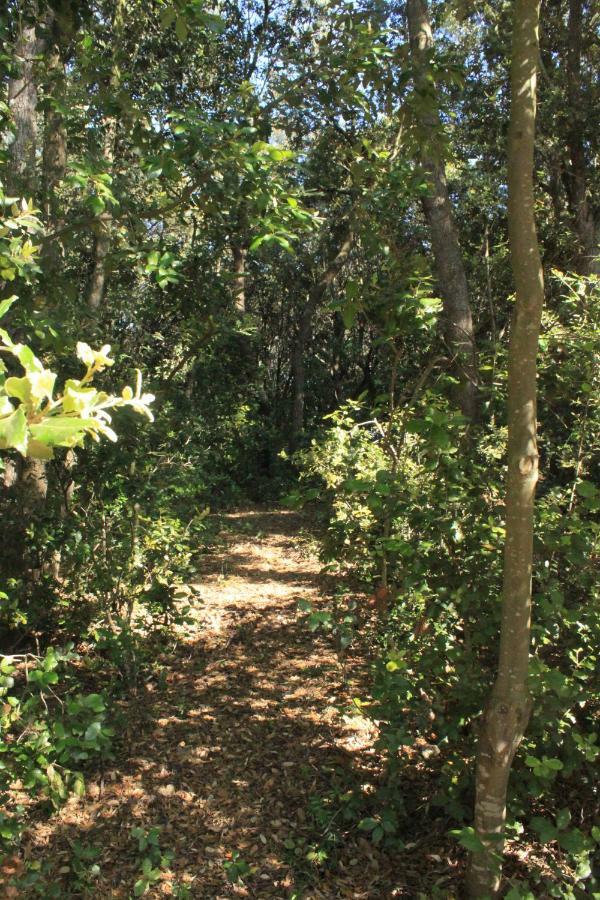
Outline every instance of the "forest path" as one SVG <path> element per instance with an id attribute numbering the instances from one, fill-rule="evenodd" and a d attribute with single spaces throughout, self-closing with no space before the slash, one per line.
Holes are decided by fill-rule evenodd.
<path id="1" fill-rule="evenodd" d="M 139 689 L 135 698 L 124 703 L 123 757 L 110 764 L 102 779 L 88 785 L 86 799 L 69 802 L 47 837 L 46 849 L 69 858 L 62 848 L 73 839 L 103 850 L 97 861 L 101 871 L 93 893 L 80 896 L 129 898 L 141 866 L 131 828 L 160 826 L 160 846 L 175 853 L 171 869 L 144 896 L 154 898 L 174 895 L 173 882 L 189 885 L 191 897 L 213 900 L 238 897 L 267 898 L 357 898 L 400 896 L 385 891 L 381 857 L 360 832 L 343 849 L 334 870 L 318 870 L 305 858 L 311 842 L 322 840 L 330 815 L 336 818 L 341 810 L 324 805 L 320 823 L 309 811 L 311 798 L 330 793 L 334 782 L 344 784 L 345 772 L 360 770 L 372 741 L 366 719 L 341 714 L 350 697 L 343 685 L 340 667 L 330 643 L 315 636 L 297 618 L 297 602 L 304 598 L 318 605 L 324 600 L 318 562 L 301 532 L 303 519 L 285 510 L 251 510 L 224 515 L 220 550 L 205 557 L 198 586 L 200 598 L 196 622 L 173 652 L 161 657 L 162 673 Z M 254 870 L 241 885 L 228 883 L 225 867 L 235 853 Z"/>

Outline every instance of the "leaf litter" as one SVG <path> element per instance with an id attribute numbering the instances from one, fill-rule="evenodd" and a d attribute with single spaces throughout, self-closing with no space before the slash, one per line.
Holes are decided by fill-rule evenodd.
<path id="1" fill-rule="evenodd" d="M 298 601 L 309 600 L 315 609 L 326 602 L 328 585 L 303 530 L 305 523 L 300 514 L 278 509 L 250 509 L 223 515 L 222 547 L 203 560 L 193 625 L 173 650 L 160 659 L 164 668 L 160 686 L 152 680 L 120 703 L 124 724 L 114 760 L 105 771 L 88 779 L 85 797 L 71 799 L 52 819 L 29 828 L 24 858 L 41 862 L 68 896 L 129 899 L 141 865 L 131 830 L 159 828 L 160 846 L 174 855 L 144 895 L 149 898 L 183 896 L 221 900 L 238 897 L 319 900 L 434 896 L 423 886 L 424 867 L 432 883 L 444 881 L 452 861 L 423 857 L 427 849 L 414 841 L 400 859 L 392 860 L 354 826 L 347 827 L 333 859 L 309 862 L 305 851 L 315 830 L 309 799 L 327 793 L 332 772 L 358 780 L 376 777 L 375 728 L 366 718 L 347 714 L 356 682 L 365 677 L 364 659 L 345 659 L 344 676 L 331 640 L 309 632 L 298 618 Z M 94 880 L 72 892 L 73 846 L 90 846 L 97 855 Z M 441 841 L 439 835 L 432 837 L 432 850 Z"/>

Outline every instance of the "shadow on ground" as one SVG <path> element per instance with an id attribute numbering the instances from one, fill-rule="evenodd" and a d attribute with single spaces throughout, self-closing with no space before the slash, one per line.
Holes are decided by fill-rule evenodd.
<path id="1" fill-rule="evenodd" d="M 32 833 L 29 854 L 46 864 L 61 896 L 104 898 L 131 898 L 142 861 L 131 828 L 159 826 L 161 847 L 175 853 L 171 868 L 144 895 L 151 898 L 176 895 L 176 884 L 187 884 L 190 896 L 210 900 L 233 897 L 274 898 L 296 897 L 311 898 L 373 898 L 417 896 L 418 873 L 398 870 L 356 828 L 338 849 L 327 838 L 344 830 L 326 819 L 340 815 L 344 801 L 331 805 L 332 790 L 342 796 L 372 775 L 371 734 L 364 719 L 343 717 L 338 710 L 348 699 L 344 693 L 340 669 L 330 646 L 297 623 L 297 600 L 323 601 L 318 563 L 301 540 L 302 519 L 293 513 L 250 511 L 227 516 L 226 546 L 204 564 L 195 627 L 164 662 L 162 687 L 152 680 L 122 705 L 118 758 L 90 781 L 85 799 L 70 801 L 55 819 Z M 90 880 L 90 861 L 75 876 L 73 843 L 97 849 L 98 880 Z M 225 865 L 235 852 L 253 870 L 242 885 L 228 883 Z M 317 866 L 306 858 L 312 846 L 325 848 L 336 867 Z"/>

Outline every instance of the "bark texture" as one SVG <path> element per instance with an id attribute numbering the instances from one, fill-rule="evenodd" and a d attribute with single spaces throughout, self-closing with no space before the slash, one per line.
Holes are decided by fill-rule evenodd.
<path id="1" fill-rule="evenodd" d="M 60 232 L 65 223 L 61 213 L 58 192 L 58 188 L 66 173 L 67 161 L 67 138 L 66 127 L 61 107 L 64 102 L 65 86 L 65 66 L 63 55 L 64 48 L 63 43 L 68 35 L 63 35 L 53 12 L 49 10 L 47 15 L 46 28 L 48 35 L 48 47 L 45 57 L 47 103 L 45 111 L 42 162 L 42 186 L 44 217 L 47 227 L 56 233 Z M 61 288 L 59 277 L 62 247 L 59 237 L 55 237 L 42 243 L 42 255 L 45 290 L 54 299 L 60 300 Z M 60 22 L 63 26 L 66 20 L 63 15 Z"/>
<path id="2" fill-rule="evenodd" d="M 497 897 L 500 885 L 507 789 L 512 762 L 530 717 L 531 703 L 527 685 L 530 645 L 531 597 L 534 501 L 538 472 L 536 401 L 537 351 L 544 295 L 543 274 L 536 231 L 533 181 L 538 47 L 539 0 L 515 0 L 511 73 L 511 109 L 508 142 L 508 212 L 510 255 L 516 294 L 516 301 L 511 329 L 508 368 L 508 465 L 505 515 L 506 529 L 500 646 L 497 678 L 483 716 L 478 741 L 476 775 L 475 830 L 485 849 L 472 855 L 468 878 L 469 896 L 476 898 Z"/>
<path id="3" fill-rule="evenodd" d="M 95 313 L 102 304 L 106 289 L 108 270 L 108 261 L 112 244 L 112 236 L 113 216 L 108 207 L 97 217 L 95 229 L 94 255 L 88 295 L 88 307 Z M 115 98 L 121 87 L 122 76 L 120 62 L 122 51 L 122 42 L 125 17 L 125 0 L 116 0 L 112 26 L 114 49 L 114 60 L 108 83 L 108 89 L 111 100 Z M 113 171 L 117 136 L 117 116 L 112 114 L 105 117 L 104 126 L 104 138 L 102 151 L 107 173 Z"/>
<path id="4" fill-rule="evenodd" d="M 246 270 L 247 248 L 240 243 L 233 241 L 232 244 L 233 269 L 233 287 L 234 303 L 236 311 L 241 315 L 246 312 L 246 293 L 245 288 Z"/>
<path id="5" fill-rule="evenodd" d="M 565 179 L 565 184 L 575 233 L 579 243 L 579 253 L 576 261 L 577 271 L 582 275 L 600 274 L 598 227 L 590 199 L 587 185 L 588 163 L 586 156 L 584 136 L 584 124 L 585 108 L 582 103 L 581 68 L 583 17 L 583 0 L 569 0 L 567 59 L 567 86 L 569 115 L 570 119 L 567 139 L 570 164 Z"/>
<path id="6" fill-rule="evenodd" d="M 10 156 L 7 181 L 9 193 L 29 199 L 35 198 L 38 185 L 37 174 L 37 117 L 38 95 L 35 66 L 36 58 L 44 49 L 44 43 L 37 35 L 35 24 L 23 24 L 17 37 L 15 53 L 18 66 L 16 75 L 8 81 L 8 103 L 12 118 L 15 139 L 10 146 Z M 30 517 L 45 503 L 48 487 L 45 463 L 40 460 L 26 459 L 18 464 L 13 461 L 7 461 L 4 478 L 5 487 L 18 490 L 20 508 L 26 519 Z"/>
<path id="7" fill-rule="evenodd" d="M 454 371 L 459 382 L 456 399 L 461 412 L 472 422 L 478 419 L 478 371 L 476 347 L 468 286 L 454 213 L 449 195 L 444 164 L 442 160 L 438 137 L 441 130 L 441 123 L 434 92 L 435 88 L 429 78 L 429 57 L 433 41 L 426 0 L 407 0 L 406 6 L 415 88 L 419 99 L 416 112 L 424 139 L 420 147 L 420 162 L 429 187 L 428 193 L 423 197 L 422 204 L 429 230 L 438 284 L 443 303 L 444 335 L 446 343 L 454 358 Z"/>
<path id="8" fill-rule="evenodd" d="M 38 95 L 34 69 L 35 60 L 40 48 L 34 24 L 23 25 L 18 35 L 15 48 L 15 57 L 18 67 L 17 75 L 8 81 L 8 104 L 12 118 L 15 138 L 10 146 L 10 161 L 8 169 L 8 192 L 14 195 L 31 197 L 36 188 L 37 108 Z"/>

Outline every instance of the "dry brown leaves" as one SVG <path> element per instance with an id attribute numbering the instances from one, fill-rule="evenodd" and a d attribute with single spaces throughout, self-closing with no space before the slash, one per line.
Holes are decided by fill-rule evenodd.
<path id="1" fill-rule="evenodd" d="M 318 606 L 323 600 L 318 561 L 308 553 L 300 534 L 301 518 L 288 512 L 252 510 L 226 515 L 225 547 L 206 561 L 199 585 L 201 602 L 196 612 L 196 624 L 172 655 L 162 660 L 167 670 L 164 690 L 151 682 L 123 705 L 125 723 L 119 756 L 104 773 L 89 781 L 85 798 L 71 801 L 49 822 L 41 822 L 29 833 L 26 855 L 49 864 L 59 884 L 72 884 L 72 843 L 77 840 L 100 848 L 98 880 L 89 884 L 89 893 L 66 894 L 99 898 L 129 898 L 140 869 L 131 828 L 161 826 L 161 847 L 174 851 L 174 862 L 145 896 L 152 898 L 174 896 L 174 883 L 187 884 L 194 898 L 284 898 L 294 896 L 296 877 L 285 842 L 307 831 L 307 798 L 322 787 L 332 766 L 371 766 L 372 729 L 364 719 L 341 716 L 338 705 L 345 700 L 340 668 L 330 644 L 308 633 L 297 621 L 297 601 L 307 598 Z M 341 850 L 335 868 L 316 871 L 314 880 L 301 895 L 305 899 L 418 897 L 419 875 L 414 866 L 396 869 L 359 833 Z M 245 884 L 231 885 L 223 865 L 236 851 L 254 870 Z M 415 859 L 416 869 L 423 867 L 423 858 Z M 21 859 L 4 865 L 22 866 Z"/>

